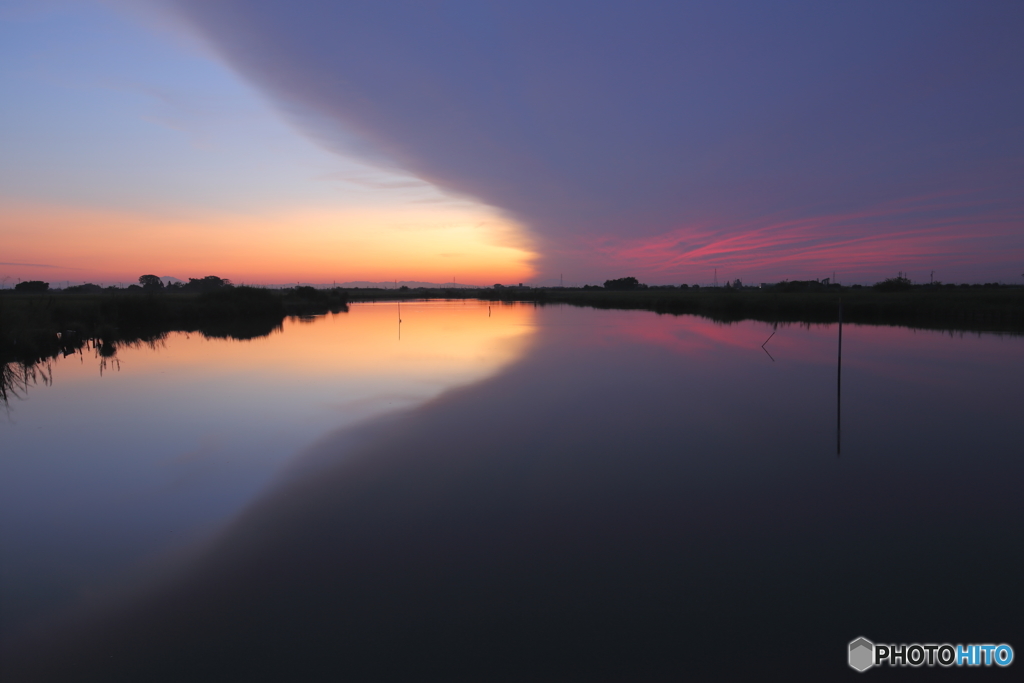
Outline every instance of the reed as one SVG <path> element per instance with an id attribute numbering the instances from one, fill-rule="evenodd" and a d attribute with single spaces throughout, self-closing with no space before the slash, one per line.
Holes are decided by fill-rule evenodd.
<path id="1" fill-rule="evenodd" d="M 0 364 L 15 362 L 30 365 L 40 360 L 76 351 L 92 341 L 111 354 L 119 343 L 154 340 L 171 331 L 199 332 L 207 336 L 245 339 L 263 336 L 278 328 L 286 316 L 314 314 L 345 310 L 348 296 L 342 291 L 300 287 L 282 290 L 227 286 L 214 290 L 199 292 L 101 290 L 95 291 L 0 292 Z"/>
<path id="2" fill-rule="evenodd" d="M 845 322 L 958 331 L 988 331 L 1024 335 L 1024 286 L 923 286 L 843 287 L 804 281 L 761 288 L 736 287 L 700 288 L 653 287 L 622 290 L 599 288 L 528 288 L 316 289 L 308 286 L 276 290 L 228 285 L 204 291 L 171 291 L 164 289 L 49 291 L 0 291 L 0 363 L 18 362 L 26 365 L 78 349 L 93 339 L 109 350 L 128 340 L 153 340 L 170 331 L 193 331 L 216 337 L 253 338 L 271 333 L 289 315 L 301 316 L 346 310 L 347 302 L 430 299 L 474 299 L 496 302 L 526 302 L 542 305 L 560 304 L 607 309 L 638 309 L 673 315 L 694 314 L 726 323 L 750 319 L 774 322 L 835 323 L 837 299 L 842 296 Z"/>

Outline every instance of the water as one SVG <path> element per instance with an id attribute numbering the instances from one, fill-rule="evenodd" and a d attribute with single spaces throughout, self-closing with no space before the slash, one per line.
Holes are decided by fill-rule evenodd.
<path id="1" fill-rule="evenodd" d="M 54 375 L 51 387 L 39 380 L 0 414 L 0 601 L 0 626 L 5 634 L 20 631 L 59 609 L 73 607 L 127 581 L 145 580 L 199 540 L 210 535 L 292 463 L 293 456 L 328 433 L 383 414 L 416 406 L 452 387 L 481 380 L 518 358 L 527 348 L 532 331 L 533 307 L 496 307 L 492 318 L 479 303 L 416 302 L 403 304 L 403 339 L 398 339 L 397 304 L 356 305 L 347 314 L 286 320 L 280 332 L 256 340 L 234 341 L 173 332 L 159 345 L 121 348 L 113 360 L 103 360 L 90 351 L 53 362 L 36 375 Z"/>
<path id="2" fill-rule="evenodd" d="M 2 429 L 4 626 L 12 681 L 24 670 L 59 681 L 67 661 L 81 680 L 338 680 L 641 680 L 749 678 L 780 670 L 790 679 L 822 680 L 844 675 L 846 643 L 860 635 L 879 642 L 1006 642 L 1022 648 L 1020 575 L 1024 575 L 1024 419 L 1024 338 L 843 326 L 842 456 L 836 454 L 836 327 L 781 326 L 763 349 L 773 327 L 756 321 L 724 326 L 698 318 L 562 307 L 500 306 L 460 303 L 403 304 L 400 341 L 395 304 L 356 305 L 346 314 L 287 326 L 271 338 L 245 343 L 170 336 L 162 348 L 122 350 L 120 371 L 99 375 L 95 359 L 55 363 L 53 386 L 32 388 Z"/>

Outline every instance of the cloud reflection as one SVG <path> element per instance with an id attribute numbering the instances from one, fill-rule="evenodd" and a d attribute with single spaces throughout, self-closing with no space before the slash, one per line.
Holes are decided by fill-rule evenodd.
<path id="1" fill-rule="evenodd" d="M 750 679 L 791 659 L 767 633 L 786 634 L 804 645 L 801 667 L 786 669 L 793 680 L 823 680 L 841 675 L 851 623 L 901 634 L 983 623 L 1002 634 L 1018 632 L 1020 555 L 1015 546 L 999 540 L 1019 535 L 1021 462 L 1012 446 L 1024 438 L 1013 400 L 1024 364 L 1020 340 L 850 326 L 844 349 L 844 457 L 834 458 L 834 334 L 828 327 L 780 331 L 780 362 L 768 364 L 760 349 L 762 323 L 732 325 L 644 313 L 552 308 L 537 311 L 541 334 L 532 352 L 510 371 L 453 392 L 403 417 L 364 427 L 316 447 L 317 466 L 289 480 L 250 508 L 185 578 L 92 621 L 71 637 L 26 650 L 58 668 L 64 656 L 82 681 L 93 675 L 153 680 L 300 677 L 306 680 L 610 680 Z M 711 339 L 732 330 L 751 343 L 675 349 L 641 340 L 691 337 Z M 981 579 L 1008 602 L 1002 611 L 969 599 Z M 943 392 L 889 375 L 894 367 L 942 382 Z M 943 533 L 949 526 L 987 530 L 964 535 L 954 548 Z M 596 335 L 619 336 L 619 343 L 576 343 Z M 879 370 L 859 364 L 865 357 L 884 364 Z"/>
<path id="2" fill-rule="evenodd" d="M 28 369 L 4 366 L 5 406 L 0 418 L 0 635 L 5 645 L 32 623 L 46 624 L 55 613 L 80 607 L 84 595 L 101 596 L 126 583 L 144 583 L 170 556 L 212 532 L 248 504 L 283 470 L 293 471 L 294 454 L 340 429 L 413 408 L 453 388 L 481 381 L 516 363 L 532 347 L 534 306 L 494 306 L 490 317 L 486 303 L 460 302 L 403 302 L 403 335 L 398 341 L 396 304 L 351 304 L 348 313 L 316 318 L 311 324 L 289 318 L 270 336 L 241 341 L 206 338 L 199 334 L 170 333 L 158 344 L 120 345 L 112 367 L 90 350 Z"/>

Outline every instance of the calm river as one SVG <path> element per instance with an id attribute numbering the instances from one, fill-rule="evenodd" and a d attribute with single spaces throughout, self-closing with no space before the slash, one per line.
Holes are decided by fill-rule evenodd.
<path id="1" fill-rule="evenodd" d="M 687 315 L 461 302 L 402 302 L 386 303 L 352 305 L 347 313 L 286 322 L 268 337 L 240 342 L 172 332 L 160 344 L 121 348 L 112 360 L 87 351 L 43 365 L 0 411 L 0 630 L 4 680 L 287 681 L 751 680 L 777 673 L 790 680 L 829 680 L 849 674 L 846 644 L 861 635 L 880 643 L 1007 643 L 1024 654 L 1024 338 L 848 325 L 843 326 L 841 417 L 837 405 L 838 326 L 720 324 Z"/>

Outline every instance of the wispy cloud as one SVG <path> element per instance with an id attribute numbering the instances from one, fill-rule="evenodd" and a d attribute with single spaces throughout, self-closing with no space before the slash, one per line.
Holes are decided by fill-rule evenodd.
<path id="1" fill-rule="evenodd" d="M 13 262 L 0 262 L 0 266 L 12 266 L 29 267 L 55 269 L 74 270 L 80 270 L 76 268 L 47 264 Z"/>
<path id="2" fill-rule="evenodd" d="M 822 277 L 837 269 L 847 276 L 876 277 L 891 275 L 890 270 L 949 268 L 990 270 L 998 265 L 1012 268 L 1024 253 L 1024 215 L 1018 209 L 976 208 L 966 196 L 910 198 L 846 213 L 822 214 L 787 220 L 776 216 L 753 222 L 732 226 L 701 225 L 689 226 L 648 238 L 601 237 L 584 240 L 582 244 L 565 246 L 566 251 L 577 249 L 609 268 L 628 268 L 669 279 L 704 278 L 714 271 L 758 275 L 766 279 Z"/>

